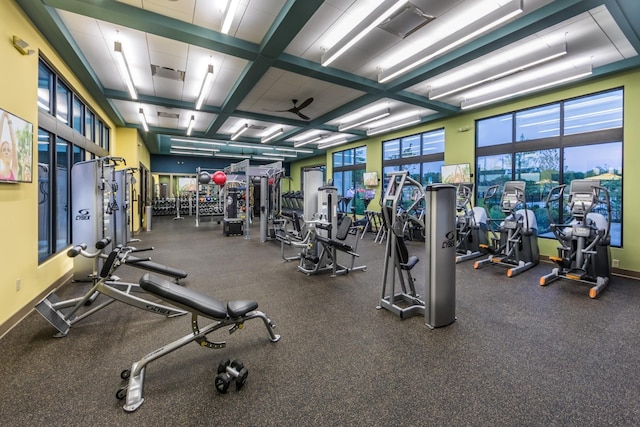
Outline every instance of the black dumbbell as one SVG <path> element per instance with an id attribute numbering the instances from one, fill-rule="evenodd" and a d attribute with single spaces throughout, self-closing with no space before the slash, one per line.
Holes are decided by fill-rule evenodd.
<path id="1" fill-rule="evenodd" d="M 248 374 L 248 370 L 244 366 L 241 360 L 237 359 L 230 361 L 229 359 L 225 359 L 220 362 L 217 371 L 217 375 L 215 379 L 215 386 L 218 392 L 222 393 L 226 393 L 230 385 L 233 378 L 235 378 L 236 389 L 239 390 L 245 385 Z"/>

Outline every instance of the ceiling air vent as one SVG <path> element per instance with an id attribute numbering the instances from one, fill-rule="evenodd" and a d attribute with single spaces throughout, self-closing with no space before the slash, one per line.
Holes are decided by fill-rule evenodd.
<path id="1" fill-rule="evenodd" d="M 266 130 L 267 128 L 267 126 L 261 125 L 255 125 L 253 124 L 249 126 L 249 129 L 256 130 Z"/>
<path id="2" fill-rule="evenodd" d="M 159 110 L 157 114 L 159 118 L 175 119 L 179 119 L 179 114 L 177 113 L 171 113 L 160 111 Z"/>
<path id="3" fill-rule="evenodd" d="M 157 65 L 151 64 L 151 71 L 153 76 L 161 77 L 173 80 L 184 81 L 185 71 L 179 70 L 174 69 Z"/>
<path id="4" fill-rule="evenodd" d="M 400 9 L 386 20 L 381 23 L 378 27 L 398 36 L 403 39 L 407 37 L 424 26 L 436 18 L 434 16 L 426 14 L 412 3 L 408 3 L 406 6 Z"/>

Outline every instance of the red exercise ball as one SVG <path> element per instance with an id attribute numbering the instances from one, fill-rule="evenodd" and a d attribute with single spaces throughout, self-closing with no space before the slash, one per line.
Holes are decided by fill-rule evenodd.
<path id="1" fill-rule="evenodd" d="M 213 182 L 219 186 L 223 186 L 226 182 L 226 175 L 224 172 L 220 171 L 216 171 L 213 175 Z"/>

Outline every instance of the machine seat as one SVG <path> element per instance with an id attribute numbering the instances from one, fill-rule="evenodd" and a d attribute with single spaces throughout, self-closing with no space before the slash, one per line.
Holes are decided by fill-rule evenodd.
<path id="1" fill-rule="evenodd" d="M 415 265 L 419 262 L 419 258 L 417 256 L 413 255 L 411 257 L 410 255 L 406 263 L 401 263 L 399 264 L 402 270 L 410 270 L 415 267 Z"/>
<path id="2" fill-rule="evenodd" d="M 222 302 L 212 297 L 205 294 L 170 282 L 160 277 L 154 275 L 150 273 L 146 273 L 140 280 L 140 285 L 144 290 L 153 294 L 177 306 L 202 316 L 213 319 L 225 319 L 229 316 L 234 317 L 240 317 L 249 312 L 257 308 L 258 304 L 253 301 L 234 301 L 230 302 L 226 305 Z"/>

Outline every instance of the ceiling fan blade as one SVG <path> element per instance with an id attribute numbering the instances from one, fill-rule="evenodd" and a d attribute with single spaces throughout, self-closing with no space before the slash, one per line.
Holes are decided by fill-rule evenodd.
<path id="1" fill-rule="evenodd" d="M 313 102 L 314 99 L 315 98 L 311 97 L 307 99 L 301 104 L 296 108 L 301 109 L 306 107 Z"/>
<path id="2" fill-rule="evenodd" d="M 300 112 L 297 112 L 297 115 L 303 119 L 306 120 L 310 120 L 310 118 Z"/>

